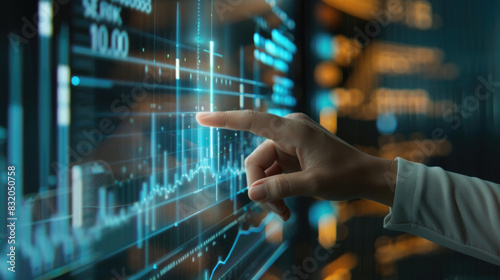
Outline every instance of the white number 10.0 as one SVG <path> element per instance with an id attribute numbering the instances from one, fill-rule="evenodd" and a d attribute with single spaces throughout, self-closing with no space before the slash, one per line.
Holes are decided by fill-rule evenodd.
<path id="1" fill-rule="evenodd" d="M 100 53 L 104 55 L 108 55 L 125 57 L 128 55 L 129 47 L 129 39 L 128 35 L 126 31 L 121 31 L 115 28 L 111 34 L 111 38 L 109 37 L 109 33 L 107 28 L 104 24 L 99 26 L 94 23 L 90 25 L 90 32 L 91 50 Z"/>

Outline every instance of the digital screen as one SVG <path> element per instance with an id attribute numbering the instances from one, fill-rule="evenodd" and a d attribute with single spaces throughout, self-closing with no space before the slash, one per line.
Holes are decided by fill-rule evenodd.
<path id="1" fill-rule="evenodd" d="M 2 279 L 258 279 L 286 249 L 293 231 L 293 221 L 286 223 L 248 199 L 244 159 L 264 140 L 249 133 L 200 127 L 195 120 L 196 112 L 249 109 L 283 115 L 292 111 L 297 103 L 295 79 L 298 53 L 294 1 L 251 0 L 181 0 L 177 1 L 143 0 L 42 0 L 10 3 L 20 18 L 12 16 L 12 30 L 7 30 L 6 93 L 0 108 L 8 115 L 0 124 L 0 175 L 8 187 L 0 193 L 0 220 L 8 222 L 0 231 L 2 238 Z"/>

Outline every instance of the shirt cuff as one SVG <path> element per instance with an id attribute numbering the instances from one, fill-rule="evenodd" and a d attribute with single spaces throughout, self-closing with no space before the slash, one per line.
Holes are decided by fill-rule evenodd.
<path id="1" fill-rule="evenodd" d="M 419 181 L 422 177 L 423 165 L 411 162 L 398 157 L 396 159 L 398 162 L 398 168 L 394 201 L 389 213 L 384 219 L 384 227 L 389 229 L 398 230 L 403 230 L 408 228 L 408 225 L 414 223 L 414 207 L 416 192 L 420 191 L 419 186 L 420 186 Z"/>

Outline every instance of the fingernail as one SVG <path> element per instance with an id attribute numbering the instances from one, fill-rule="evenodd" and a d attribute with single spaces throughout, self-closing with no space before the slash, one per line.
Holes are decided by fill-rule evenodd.
<path id="1" fill-rule="evenodd" d="M 212 115 L 211 112 L 198 112 L 196 116 L 198 118 L 204 118 L 209 116 Z"/>
<path id="2" fill-rule="evenodd" d="M 264 183 L 262 183 L 257 185 L 249 187 L 248 193 L 249 197 L 254 201 L 261 201 L 266 199 L 267 198 L 267 194 Z"/>

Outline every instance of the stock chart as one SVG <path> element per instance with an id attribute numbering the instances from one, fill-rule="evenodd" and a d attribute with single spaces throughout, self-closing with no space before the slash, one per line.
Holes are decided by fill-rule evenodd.
<path id="1" fill-rule="evenodd" d="M 0 230 L 2 238 L 2 262 L 6 268 L 0 270 L 1 279 L 258 279 L 288 247 L 294 220 L 285 224 L 248 198 L 244 159 L 263 139 L 246 132 L 222 130 L 199 126 L 195 119 L 196 112 L 249 109 L 284 115 L 292 111 L 297 103 L 295 79 L 298 49 L 295 34 L 294 1 L 251 0 L 40 0 L 12 4 L 21 16 L 13 21 L 14 28 L 8 32 L 6 102 L 1 105 L 8 116 L 0 125 L 0 176 L 9 188 L 0 193 L 0 219 L 8 224 Z"/>

